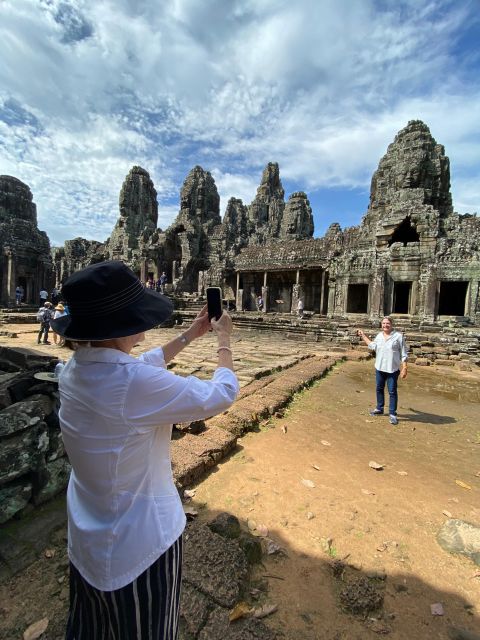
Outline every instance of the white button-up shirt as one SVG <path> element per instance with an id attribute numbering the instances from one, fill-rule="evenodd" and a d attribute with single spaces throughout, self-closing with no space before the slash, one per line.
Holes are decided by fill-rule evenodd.
<path id="1" fill-rule="evenodd" d="M 120 588 L 131 582 L 152 564 L 181 534 L 185 525 L 185 515 L 172 475 L 170 455 L 171 424 L 210 417 L 227 409 L 233 402 L 240 388 L 235 374 L 227 368 L 218 368 L 209 382 L 191 376 L 182 377 L 167 371 L 162 348 L 156 348 L 141 355 L 138 359 L 115 349 L 82 347 L 75 353 L 62 372 L 59 382 L 61 405 L 59 415 L 63 439 L 72 467 L 67 496 L 69 528 L 69 557 L 84 578 L 97 589 L 108 591 Z"/>
<path id="2" fill-rule="evenodd" d="M 408 354 L 403 334 L 397 331 L 393 331 L 386 339 L 383 332 L 378 333 L 374 340 L 367 346 L 376 353 L 375 368 L 379 371 L 388 373 L 392 373 L 399 370 L 402 361 L 407 361 Z"/>

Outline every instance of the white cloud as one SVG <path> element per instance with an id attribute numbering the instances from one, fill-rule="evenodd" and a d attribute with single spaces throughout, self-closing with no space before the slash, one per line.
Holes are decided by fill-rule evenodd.
<path id="1" fill-rule="evenodd" d="M 241 199 L 246 206 L 254 199 L 258 185 L 260 184 L 261 174 L 254 176 L 249 176 L 227 173 L 218 168 L 214 168 L 211 172 L 216 184 L 220 197 L 220 204 L 222 217 L 225 212 L 229 199 L 233 197 Z"/>
<path id="2" fill-rule="evenodd" d="M 172 224 L 179 212 L 179 205 L 168 205 L 160 204 L 158 212 L 158 227 L 164 231 Z"/>
<path id="3" fill-rule="evenodd" d="M 480 215 L 480 200 L 479 195 L 480 173 L 475 174 L 477 175 L 467 178 L 452 179 L 452 189 L 454 208 L 458 213 L 468 213 Z M 460 197 L 456 196 L 460 193 Z"/>
<path id="4" fill-rule="evenodd" d="M 477 52 L 462 41 L 463 31 L 479 30 L 475 2 L 457 3 L 435 0 L 423 4 L 407 1 L 300 0 L 293 4 L 284 0 L 164 0 L 4 0 L 0 5 L 0 170 L 29 183 L 38 207 L 39 226 L 59 241 L 72 233 L 104 240 L 118 217 L 118 194 L 124 177 L 134 163 L 148 169 L 158 192 L 163 229 L 176 212 L 180 187 L 190 168 L 198 163 L 214 174 L 222 200 L 222 214 L 231 195 L 250 203 L 266 162 L 279 161 L 282 178 L 307 191 L 328 187 L 367 188 L 372 173 L 397 131 L 411 119 L 423 119 L 451 159 L 456 209 L 479 208 L 480 194 L 471 175 L 478 175 L 480 141 L 476 114 L 480 111 Z M 1 103 L 11 106 L 2 118 Z"/>

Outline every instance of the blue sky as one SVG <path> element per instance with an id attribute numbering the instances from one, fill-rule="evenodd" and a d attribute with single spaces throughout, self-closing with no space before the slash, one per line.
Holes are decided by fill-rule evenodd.
<path id="1" fill-rule="evenodd" d="M 0 0 L 0 174 L 13 175 L 30 185 L 37 207 L 39 228 L 47 232 L 54 246 L 77 236 L 104 241 L 109 236 L 118 216 L 118 195 L 125 176 L 135 163 L 150 172 L 159 196 L 159 227 L 166 228 L 178 213 L 180 187 L 189 170 L 198 163 L 213 174 L 220 194 L 222 216 L 229 197 L 240 197 L 247 205 L 253 199 L 264 166 L 270 161 L 278 161 L 287 199 L 292 191 L 306 190 L 314 212 L 316 237 L 322 235 L 332 221 L 344 227 L 359 223 L 367 208 L 371 175 L 396 133 L 412 119 L 423 119 L 450 158 L 454 207 L 460 213 L 480 212 L 480 14 L 478 0 L 272 0 Z"/>

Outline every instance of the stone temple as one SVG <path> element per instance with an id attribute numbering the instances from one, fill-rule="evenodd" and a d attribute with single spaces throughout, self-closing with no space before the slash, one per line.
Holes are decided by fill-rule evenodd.
<path id="1" fill-rule="evenodd" d="M 254 200 L 248 205 L 233 197 L 229 200 L 222 220 L 220 213 L 220 200 L 213 176 L 198 165 L 185 178 L 180 195 L 180 210 L 173 224 L 164 231 L 157 228 L 158 208 L 155 187 L 146 170 L 134 165 L 122 185 L 119 201 L 119 217 L 110 237 L 103 243 L 77 238 L 66 242 L 63 247 L 50 250 L 47 235 L 37 230 L 35 208 L 29 188 L 14 177 L 0 176 L 0 238 L 2 245 L 1 301 L 5 305 L 13 303 L 15 284 L 22 283 L 29 302 L 35 301 L 39 286 L 59 286 L 72 272 L 91 263 L 109 259 L 123 259 L 144 281 L 166 272 L 171 293 L 188 298 L 204 295 L 205 286 L 222 286 L 224 298 L 235 304 L 237 311 L 254 311 L 256 295 L 263 294 L 264 312 L 282 314 L 294 312 L 299 297 L 304 301 L 306 315 L 353 321 L 360 319 L 375 322 L 384 315 L 397 314 L 421 325 L 453 320 L 476 325 L 480 322 L 479 278 L 480 274 L 480 220 L 475 215 L 454 213 L 450 189 L 450 166 L 444 148 L 434 140 L 427 125 L 417 119 L 400 130 L 372 176 L 369 208 L 358 226 L 343 229 L 333 222 L 323 238 L 314 238 L 313 215 L 306 193 L 293 192 L 286 201 L 277 163 L 267 164 Z"/>

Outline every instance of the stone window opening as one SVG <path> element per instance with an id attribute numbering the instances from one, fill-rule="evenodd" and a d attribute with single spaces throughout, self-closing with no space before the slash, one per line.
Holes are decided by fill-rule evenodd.
<path id="1" fill-rule="evenodd" d="M 415 226 L 412 222 L 410 216 L 407 216 L 396 228 L 393 233 L 388 243 L 389 248 L 393 243 L 399 242 L 403 244 L 403 246 L 407 246 L 408 243 L 419 242 L 420 238 Z"/>
<path id="2" fill-rule="evenodd" d="M 441 281 L 440 284 L 438 310 L 438 315 L 459 316 L 466 316 L 466 308 L 468 285 L 468 281 Z"/>
<path id="3" fill-rule="evenodd" d="M 412 285 L 411 281 L 406 282 L 394 282 L 393 303 L 393 308 L 392 312 L 400 314 L 408 314 L 410 311 L 410 301 Z"/>
<path id="4" fill-rule="evenodd" d="M 348 284 L 347 305 L 347 313 L 368 313 L 368 294 L 369 284 Z"/>

